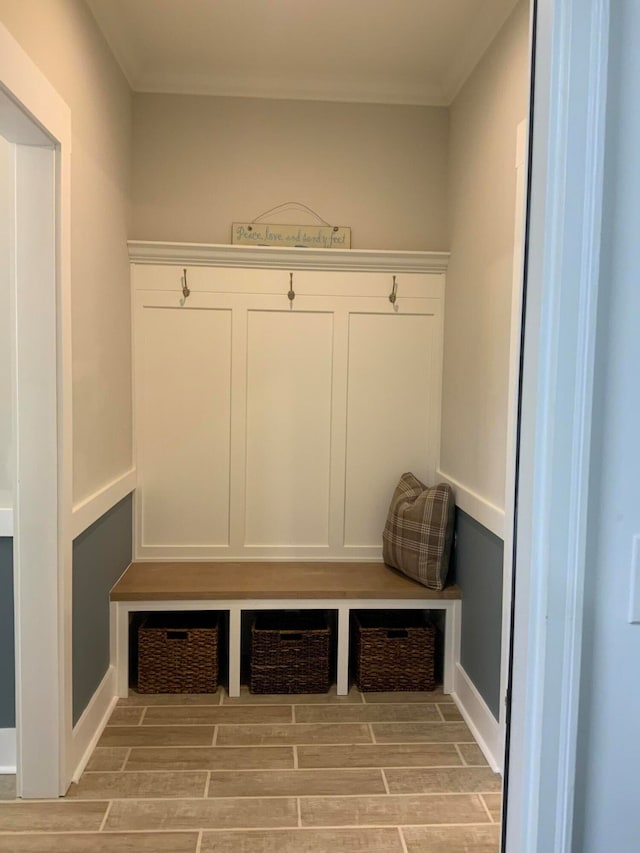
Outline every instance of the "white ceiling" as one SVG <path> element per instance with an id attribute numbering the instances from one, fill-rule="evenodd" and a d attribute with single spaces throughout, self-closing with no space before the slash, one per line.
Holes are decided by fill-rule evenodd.
<path id="1" fill-rule="evenodd" d="M 449 104 L 516 4 L 517 0 L 268 0 L 86 0 L 134 91 L 164 92 L 236 96 L 435 105 Z"/>

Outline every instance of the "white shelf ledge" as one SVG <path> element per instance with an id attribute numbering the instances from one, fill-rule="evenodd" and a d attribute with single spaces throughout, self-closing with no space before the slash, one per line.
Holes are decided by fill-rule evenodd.
<path id="1" fill-rule="evenodd" d="M 294 270 L 320 270 L 405 273 L 444 273 L 447 269 L 450 253 L 410 251 L 296 248 L 280 248 L 215 244 L 179 243 L 144 241 L 128 241 L 130 262 L 136 264 L 170 264 L 192 266 L 267 268 Z"/>

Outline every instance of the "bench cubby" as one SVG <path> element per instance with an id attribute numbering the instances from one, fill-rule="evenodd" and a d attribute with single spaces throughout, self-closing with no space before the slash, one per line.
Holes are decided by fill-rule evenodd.
<path id="1" fill-rule="evenodd" d="M 340 562 L 280 561 L 238 562 L 133 562 L 111 591 L 111 662 L 115 669 L 118 696 L 126 697 L 128 693 L 129 616 L 138 612 L 204 610 L 227 611 L 229 621 L 228 652 L 229 696 L 240 696 L 242 614 L 248 611 L 275 610 L 324 610 L 337 612 L 337 693 L 345 696 L 349 689 L 350 613 L 355 610 L 420 609 L 443 612 L 444 624 L 443 688 L 445 693 L 452 693 L 454 668 L 459 656 L 460 636 L 461 594 L 458 586 L 450 586 L 441 591 L 430 590 L 379 562 Z"/>

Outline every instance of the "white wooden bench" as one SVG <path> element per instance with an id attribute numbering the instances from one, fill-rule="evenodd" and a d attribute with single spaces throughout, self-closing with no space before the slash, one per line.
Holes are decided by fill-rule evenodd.
<path id="1" fill-rule="evenodd" d="M 444 611 L 445 620 L 443 689 L 446 694 L 452 692 L 454 667 L 459 658 L 460 638 L 461 594 L 458 586 L 450 586 L 439 592 L 428 589 L 381 563 L 339 562 L 133 562 L 111 591 L 111 663 L 115 666 L 118 696 L 126 698 L 128 690 L 129 613 L 139 611 L 213 610 L 229 612 L 229 695 L 240 695 L 241 625 L 243 611 L 300 609 L 335 610 L 338 615 L 337 672 L 337 693 L 346 695 L 349 688 L 349 619 L 351 610 L 378 609 L 423 609 Z"/>

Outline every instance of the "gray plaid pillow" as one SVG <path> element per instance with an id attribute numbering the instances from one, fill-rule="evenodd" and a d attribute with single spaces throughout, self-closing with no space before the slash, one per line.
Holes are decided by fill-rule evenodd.
<path id="1" fill-rule="evenodd" d="M 452 490 L 445 482 L 431 488 L 426 486 L 410 473 L 404 473 L 401 478 L 392 498 L 383 534 L 383 561 L 431 589 L 442 590 L 447 577 L 454 526 L 455 506 Z"/>

